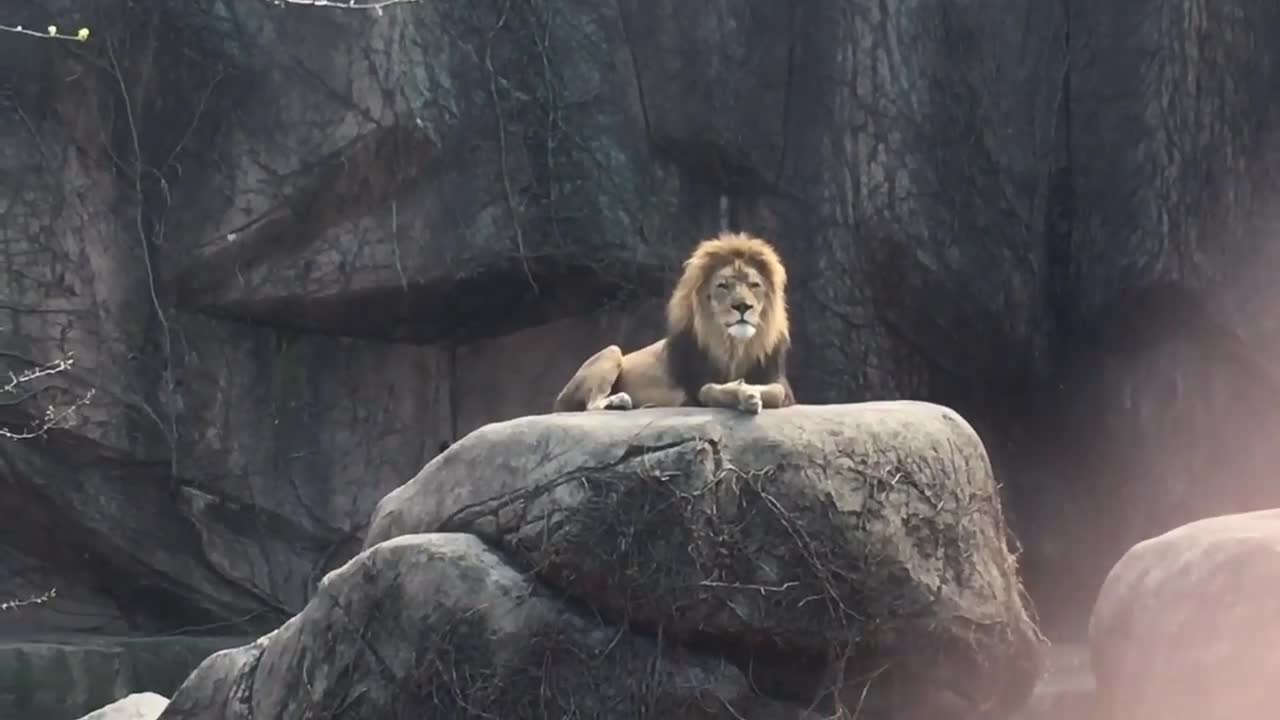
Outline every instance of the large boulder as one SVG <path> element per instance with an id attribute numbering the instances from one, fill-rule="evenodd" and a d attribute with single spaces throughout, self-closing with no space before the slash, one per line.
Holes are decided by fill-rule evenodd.
<path id="1" fill-rule="evenodd" d="M 518 567 L 613 623 L 672 642 L 705 648 L 762 672 L 751 679 L 768 693 L 796 701 L 813 701 L 832 688 L 844 704 L 878 702 L 900 713 L 929 706 L 936 717 L 966 717 L 979 708 L 998 714 L 1023 704 L 1042 668 L 1042 642 L 1022 603 L 1015 561 L 1006 547 L 1006 524 L 983 444 L 969 424 L 949 408 L 921 402 L 898 401 L 826 406 L 798 406 L 751 416 L 715 409 L 685 408 L 533 416 L 484 426 L 450 448 L 379 503 L 366 538 L 366 549 L 411 532 L 467 532 L 482 538 Z M 808 686 L 785 671 L 804 667 Z M 814 686 L 824 676 L 837 687 Z"/>
<path id="2" fill-rule="evenodd" d="M 156 720 L 167 705 L 167 699 L 155 693 L 145 692 L 132 694 L 84 716 L 79 720 Z"/>
<path id="3" fill-rule="evenodd" d="M 1280 676 L 1280 625 L 1276 619 L 1276 594 L 1280 589 L 1280 509 L 1212 517 L 1192 522 L 1135 545 L 1116 564 L 1103 585 L 1091 618 L 1090 638 L 1093 667 L 1108 718 L 1131 720 L 1251 720 L 1275 717 L 1280 698 L 1275 679 Z"/>
<path id="4" fill-rule="evenodd" d="M 300 614 L 254 644 L 216 654 L 205 661 L 176 693 L 160 720 L 345 719 L 500 717 L 504 718 L 571 717 L 736 718 L 803 718 L 807 713 L 757 696 L 739 670 L 717 658 L 662 647 L 659 642 L 602 624 L 590 614 L 568 604 L 506 564 L 498 554 L 474 536 L 462 534 L 405 535 L 374 546 L 326 576 L 314 598 Z"/>

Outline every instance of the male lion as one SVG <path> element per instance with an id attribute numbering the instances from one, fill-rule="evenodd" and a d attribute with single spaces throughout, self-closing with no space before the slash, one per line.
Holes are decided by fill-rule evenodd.
<path id="1" fill-rule="evenodd" d="M 667 336 L 648 346 L 625 355 L 617 345 L 607 347 L 585 361 L 555 399 L 554 412 L 606 409 L 628 410 L 634 407 L 671 407 L 689 405 L 730 408 L 754 414 L 765 408 L 778 408 L 796 403 L 785 369 L 786 355 L 790 347 L 785 268 L 776 251 L 762 239 L 741 233 L 723 233 L 700 243 L 688 260 L 667 305 Z"/>

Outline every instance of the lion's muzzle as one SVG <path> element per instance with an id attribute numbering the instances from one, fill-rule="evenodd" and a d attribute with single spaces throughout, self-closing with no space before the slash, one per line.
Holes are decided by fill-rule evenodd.
<path id="1" fill-rule="evenodd" d="M 751 338 L 756 334 L 757 330 L 756 326 L 750 323 L 745 318 L 737 321 L 729 325 L 727 329 L 730 336 L 736 339 L 743 340 L 747 340 Z"/>

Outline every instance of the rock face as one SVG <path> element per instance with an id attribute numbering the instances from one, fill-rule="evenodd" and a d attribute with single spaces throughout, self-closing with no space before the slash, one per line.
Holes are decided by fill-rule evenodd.
<path id="1" fill-rule="evenodd" d="M 95 634 L 12 642 L 0 641 L 0 719 L 73 720 L 115 701 L 133 696 L 145 708 L 149 697 L 172 694 L 202 661 L 216 651 L 239 646 L 254 637 L 106 637 Z"/>
<path id="2" fill-rule="evenodd" d="M 1093 612 L 1090 636 L 1093 667 L 1106 713 L 1101 717 L 1131 720 L 1258 720 L 1274 717 L 1280 698 L 1275 679 L 1280 673 L 1280 625 L 1276 623 L 1275 598 L 1280 586 L 1280 509 L 1201 519 L 1140 543 L 1125 554 L 1106 579 Z"/>
<path id="3" fill-rule="evenodd" d="M 801 406 L 750 416 L 712 409 L 659 409 L 530 417 L 486 426 L 459 442 L 379 503 L 365 543 L 370 550 L 399 535 L 427 532 L 474 533 L 547 585 L 616 624 L 671 641 L 719 651 L 748 667 L 763 668 L 756 685 L 803 703 L 831 687 L 802 687 L 777 669 L 813 664 L 831 674 L 841 702 L 878 701 L 902 712 L 945 695 L 954 707 L 1005 713 L 1025 700 L 1042 667 L 1040 640 L 1022 605 L 1015 562 L 1005 546 L 1007 528 L 982 442 L 961 416 L 941 406 L 906 401 L 827 406 Z M 879 669 L 869 689 L 856 681 Z M 966 717 L 935 711 L 934 717 Z"/>
<path id="4" fill-rule="evenodd" d="M 794 276 L 795 389 L 809 403 L 921 397 L 956 407 L 983 432 L 1032 565 L 1040 601 L 1086 606 L 1107 567 L 1135 540 L 1197 516 L 1276 504 L 1267 472 L 1280 458 L 1262 428 L 1277 420 L 1265 366 L 1220 369 L 1217 340 L 1182 336 L 1101 354 L 1095 374 L 1062 393 L 1084 408 L 1077 419 L 1054 394 L 1094 321 L 1132 305 L 1123 290 L 1171 283 L 1202 304 L 1217 300 L 1255 346 L 1280 347 L 1275 294 L 1273 139 L 1278 117 L 1265 68 L 1279 48 L 1280 5 L 1266 0 L 1143 0 L 1107 4 L 1005 0 L 887 4 L 878 0 L 675 2 L 664 0 L 399 3 L 378 13 L 280 3 L 209 0 L 0 0 L 0 23 L 31 28 L 93 26 L 87 44 L 5 33 L 0 52 L 0 376 L 75 353 L 77 366 L 34 392 L 0 393 L 0 422 L 21 424 L 94 389 L 93 403 L 40 443 L 0 443 L 0 495 L 24 511 L 0 529 L 0 573 L 16 579 L 6 596 L 59 590 L 56 601 L 0 621 L 0 629 L 149 631 L 252 619 L 256 633 L 303 608 L 318 578 L 356 552 L 374 503 L 449 442 L 488 422 L 545 410 L 558 382 L 604 343 L 637 346 L 660 327 L 636 298 L 650 300 L 697 238 L 727 226 L 775 238 Z M 1210 498 L 1195 491 L 1203 470 L 1235 461 Z M 1079 440 L 1064 448 L 1066 417 Z M 1254 399 L 1243 420 L 1238 398 Z"/>
<path id="5" fill-rule="evenodd" d="M 6 91 L 0 126 L 0 208 L 7 231 L 0 235 L 1 376 L 75 353 L 76 367 L 40 387 L 0 395 L 0 422 L 18 425 L 93 389 L 93 402 L 39 442 L 0 443 L 0 494 L 25 512 L 0 531 L 0 571 L 22 579 L 4 598 L 58 589 L 56 600 L 0 622 L 0 629 L 155 631 L 216 624 L 268 629 L 303 608 L 319 577 L 355 553 L 373 504 L 452 440 L 485 423 L 546 408 L 569 371 L 604 343 L 645 341 L 656 328 L 643 306 L 656 273 L 675 258 L 669 238 L 694 235 L 688 214 L 674 211 L 679 182 L 659 170 L 645 152 L 642 114 L 632 111 L 629 71 L 613 70 L 622 41 L 616 13 L 587 3 L 506 14 L 499 7 L 417 2 L 389 12 L 296 12 L 297 6 L 162 2 L 143 12 L 117 0 L 54 2 L 36 9 L 0 1 L 0 22 L 34 28 L 93 19 L 92 41 L 67 54 L 65 45 L 6 32 L 0 72 Z M 108 107 L 128 104 L 130 142 L 115 149 Z M 155 28 L 151 52 L 134 57 L 122 49 L 137 27 Z M 523 383 L 506 387 L 487 378 L 523 355 Z M 554 79 L 534 69 L 546 53 L 565 54 Z M 121 67 L 108 83 L 71 69 Z M 122 151 L 132 179 L 116 183 Z M 626 311 L 606 305 L 627 291 Z"/>
<path id="6" fill-rule="evenodd" d="M 633 344 L 649 336 L 653 316 L 640 306 L 630 319 L 610 311 L 588 319 L 569 320 L 460 347 L 448 356 L 469 370 L 454 376 L 432 351 L 325 339 L 277 344 L 264 331 L 218 331 L 221 370 L 189 368 L 217 390 L 197 441 L 204 448 L 181 463 L 176 478 L 163 456 L 140 463 L 131 452 L 92 440 L 88 426 L 31 440 L 0 442 L 0 497 L 23 509 L 0 526 L 0 564 L 12 564 L 14 583 L 0 590 L 4 601 L 58 589 L 53 602 L 0 615 L 0 634 L 61 631 L 127 632 L 213 625 L 234 634 L 238 623 L 257 633 L 271 628 L 303 606 L 322 574 L 357 552 L 370 514 L 379 498 L 421 467 L 451 437 L 494 419 L 549 407 L 568 369 L 614 336 Z M 526 358 L 520 375 L 500 372 L 514 354 Z M 107 421 L 110 408 L 95 403 L 81 413 Z"/>

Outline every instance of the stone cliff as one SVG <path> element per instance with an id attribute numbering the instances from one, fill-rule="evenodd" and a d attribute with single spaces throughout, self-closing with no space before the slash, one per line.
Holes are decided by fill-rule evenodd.
<path id="1" fill-rule="evenodd" d="M 3 632 L 260 632 L 306 608 L 320 578 L 358 553 L 376 503 L 452 442 L 485 423 L 544 412 L 567 373 L 604 342 L 635 346 L 657 332 L 659 299 L 675 265 L 698 237 L 730 225 L 774 239 L 795 276 L 795 387 L 805 403 L 915 397 L 955 406 L 983 435 L 1008 504 L 1029 588 L 1048 625 L 1078 632 L 1107 569 L 1133 541 L 1197 516 L 1276 503 L 1267 473 L 1280 459 L 1270 435 L 1280 404 L 1267 354 L 1275 348 L 1270 156 L 1277 112 L 1268 74 L 1280 47 L 1280 7 L 1257 0 L 1046 4 L 1029 0 L 919 4 L 534 0 L 401 3 L 376 14 L 246 0 L 0 2 L 0 24 L 93 28 L 84 44 L 0 32 L 0 358 L 7 373 L 73 355 L 73 367 L 0 399 L 0 419 L 13 429 L 95 391 L 64 428 L 0 446 L 0 592 L 8 598 L 59 590 L 52 602 L 0 616 Z"/>

